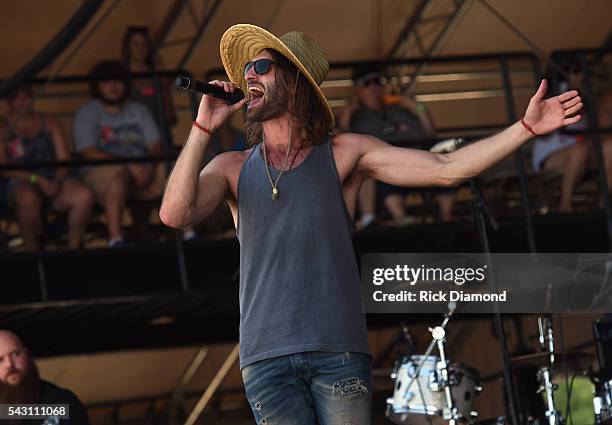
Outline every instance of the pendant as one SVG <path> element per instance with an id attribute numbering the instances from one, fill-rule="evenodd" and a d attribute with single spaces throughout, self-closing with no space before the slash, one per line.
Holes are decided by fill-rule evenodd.
<path id="1" fill-rule="evenodd" d="M 279 197 L 279 193 L 277 188 L 275 186 L 272 191 L 272 195 L 271 196 L 272 200 L 275 200 Z"/>

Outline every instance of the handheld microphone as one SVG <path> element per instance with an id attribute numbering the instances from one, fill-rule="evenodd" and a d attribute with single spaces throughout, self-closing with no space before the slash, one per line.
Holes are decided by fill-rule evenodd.
<path id="1" fill-rule="evenodd" d="M 208 95 L 225 101 L 229 104 L 236 104 L 244 98 L 244 93 L 236 87 L 233 93 L 227 92 L 221 87 L 220 87 L 207 83 L 185 76 L 180 76 L 176 78 L 175 83 L 176 87 L 186 90 L 189 90 Z"/>

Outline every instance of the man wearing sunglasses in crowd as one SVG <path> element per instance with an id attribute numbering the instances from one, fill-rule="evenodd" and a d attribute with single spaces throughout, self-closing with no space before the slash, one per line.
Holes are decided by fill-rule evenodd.
<path id="1" fill-rule="evenodd" d="M 341 113 L 339 117 L 339 125 L 354 132 L 372 135 L 396 146 L 428 148 L 431 140 L 435 135 L 435 128 L 432 117 L 425 105 L 416 101 L 410 97 L 385 93 L 385 89 L 388 79 L 379 67 L 372 66 L 356 67 L 353 72 L 353 82 L 355 89 L 355 93 L 348 106 Z"/>
<path id="2" fill-rule="evenodd" d="M 221 59 L 231 82 L 212 81 L 229 93 L 240 87 L 248 97 L 234 105 L 203 95 L 192 129 L 167 183 L 159 216 L 166 225 L 180 228 L 200 222 L 224 200 L 230 205 L 240 244 L 240 367 L 248 400 L 258 424 L 330 425 L 341 424 L 365 425 L 370 423 L 371 381 L 371 359 L 362 304 L 359 273 L 352 243 L 353 218 L 358 191 L 366 177 L 405 187 L 452 186 L 474 176 L 520 147 L 535 133 L 543 134 L 577 120 L 569 117 L 583 106 L 574 91 L 544 101 L 545 82 L 533 97 L 523 119 L 498 134 L 446 155 L 392 146 L 372 136 L 349 133 L 333 136 L 334 114 L 320 87 L 330 67 L 322 49 L 304 33 L 290 32 L 279 38 L 255 25 L 241 24 L 230 27 L 221 39 Z M 201 170 L 202 159 L 212 134 L 235 112 L 247 104 L 245 129 L 250 150 L 220 153 Z M 216 261 L 212 256 L 201 261 Z"/>
<path id="3" fill-rule="evenodd" d="M 339 126 L 341 130 L 374 136 L 394 146 L 422 149 L 429 149 L 433 144 L 435 129 L 433 118 L 424 104 L 417 102 L 411 97 L 387 93 L 386 87 L 388 80 L 380 67 L 368 65 L 354 68 L 353 75 L 354 93 L 347 106 L 339 114 Z M 407 215 L 404 202 L 411 189 L 388 184 L 367 179 L 360 190 L 358 202 L 361 213 L 361 225 L 366 228 L 374 223 L 377 197 L 380 198 L 394 225 L 405 225 L 413 219 Z M 451 221 L 456 189 L 438 188 L 433 191 L 439 210 L 439 218 L 443 221 Z"/>

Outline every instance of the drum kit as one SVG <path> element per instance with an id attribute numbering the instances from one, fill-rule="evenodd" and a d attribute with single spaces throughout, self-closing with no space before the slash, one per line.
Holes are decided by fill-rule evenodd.
<path id="1" fill-rule="evenodd" d="M 483 390 L 480 373 L 475 369 L 465 364 L 451 362 L 446 355 L 446 327 L 454 310 L 453 306 L 440 326 L 428 328 L 433 338 L 424 355 L 405 355 L 398 357 L 390 378 L 395 382 L 393 396 L 387 399 L 386 416 L 392 422 L 399 425 L 456 425 L 463 424 L 486 425 L 504 425 L 513 423 L 507 417 L 501 416 L 485 420 L 477 420 L 478 413 L 472 409 L 474 398 Z M 558 386 L 553 382 L 554 368 L 560 361 L 567 362 L 584 358 L 587 354 L 580 352 L 563 352 L 555 351 L 554 336 L 552 321 L 549 317 L 538 317 L 539 339 L 542 352 L 512 358 L 512 367 L 517 368 L 530 367 L 537 371 L 538 390 L 545 404 L 545 412 L 541 418 L 525 417 L 520 418 L 520 425 L 565 425 L 565 419 L 555 403 L 555 392 Z M 591 378 L 595 384 L 595 393 L 593 401 L 595 425 L 612 425 L 612 378 L 604 379 L 604 374 L 591 374 Z M 437 348 L 438 356 L 432 355 L 433 348 Z"/>

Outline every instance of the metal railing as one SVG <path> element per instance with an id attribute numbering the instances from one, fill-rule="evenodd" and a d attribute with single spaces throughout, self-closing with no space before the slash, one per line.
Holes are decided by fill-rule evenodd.
<path id="1" fill-rule="evenodd" d="M 162 155 L 158 156 L 147 155 L 133 158 L 87 159 L 78 158 L 60 161 L 40 161 L 25 163 L 9 162 L 0 164 L 0 171 L 11 170 L 31 170 L 43 167 L 57 168 L 62 167 L 77 168 L 85 166 L 99 166 L 111 164 L 140 163 L 155 163 L 164 162 L 166 178 L 171 170 L 172 163 L 176 156 L 168 123 L 166 119 L 165 110 L 162 97 L 162 77 L 175 77 L 179 75 L 192 75 L 187 71 L 179 69 L 175 70 L 157 71 L 131 74 L 131 79 L 151 79 L 154 88 L 157 113 L 161 140 Z M 175 239 L 181 286 L 182 290 L 186 291 L 190 289 L 186 264 L 182 233 L 178 231 L 175 234 Z M 51 80 L 44 78 L 31 79 L 28 83 L 32 85 L 45 84 L 75 84 L 93 81 L 90 76 L 79 75 L 55 77 Z M 39 255 L 37 261 L 40 281 L 41 297 L 43 301 L 48 300 L 47 279 L 42 255 Z M 195 118 L 197 107 L 195 96 L 189 95 L 192 114 Z"/>
<path id="2" fill-rule="evenodd" d="M 533 89 L 537 88 L 541 74 L 540 60 L 532 53 L 501 53 L 495 54 L 438 57 L 432 58 L 392 59 L 382 61 L 338 62 L 331 64 L 330 70 L 349 70 L 356 66 L 375 65 L 383 67 L 405 65 L 415 65 L 425 62 L 432 64 L 459 64 L 485 62 L 496 64 L 501 80 L 501 89 L 505 101 L 506 121 L 492 125 L 440 128 L 437 132 L 471 133 L 490 134 L 505 126 L 512 124 L 518 120 L 511 77 L 513 72 L 510 66 L 510 61 L 521 60 L 522 67 L 526 62 L 533 77 Z M 168 125 L 165 118 L 163 103 L 161 96 L 156 95 L 156 103 L 161 132 L 162 156 L 147 156 L 136 158 L 120 158 L 104 160 L 95 160 L 77 159 L 66 161 L 45 162 L 25 164 L 20 163 L 0 164 L 0 170 L 17 169 L 33 169 L 44 166 L 69 167 L 95 166 L 116 163 L 129 163 L 163 162 L 168 173 L 176 156 L 172 142 Z M 530 205 L 528 181 L 525 168 L 525 156 L 522 148 L 515 155 L 515 170 L 519 181 L 522 213 L 529 249 L 533 252 L 537 251 L 537 242 L 534 230 L 533 216 Z M 190 284 L 188 279 L 183 241 L 181 235 L 176 233 L 176 249 L 182 290 L 190 290 Z M 161 79 L 179 74 L 190 74 L 182 69 L 139 74 L 135 74 L 133 78 L 152 78 L 156 93 L 161 93 Z M 90 81 L 89 76 L 56 77 L 51 84 L 81 83 Z M 581 133 L 593 134 L 599 141 L 599 132 L 611 130 L 598 128 L 596 121 Z M 40 260 L 39 265 L 42 295 L 46 294 L 44 263 Z M 189 91 L 190 107 L 193 119 L 197 111 L 197 102 L 196 95 Z M 609 199 L 605 196 L 608 230 L 612 235 L 612 224 Z M 595 105 L 585 98 L 590 116 L 595 116 Z M 216 68 L 206 73 L 207 78 L 220 74 L 224 70 Z M 582 50 L 571 52 L 585 55 L 598 53 L 600 50 Z M 604 176 L 601 184 L 604 188 L 605 178 L 602 156 L 597 164 Z M 33 85 L 47 82 L 45 78 L 32 80 Z M 524 67 L 520 72 L 526 74 Z M 574 130 L 569 133 L 579 133 Z"/>

